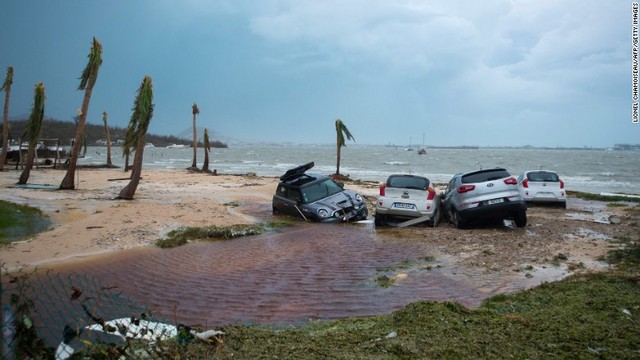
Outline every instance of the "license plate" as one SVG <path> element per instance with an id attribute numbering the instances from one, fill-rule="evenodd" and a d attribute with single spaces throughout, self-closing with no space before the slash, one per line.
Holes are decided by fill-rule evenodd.
<path id="1" fill-rule="evenodd" d="M 400 203 L 394 203 L 393 207 L 397 208 L 408 209 L 415 209 L 415 205 L 414 204 Z"/>
<path id="2" fill-rule="evenodd" d="M 486 205 L 491 205 L 500 203 L 504 202 L 504 199 L 500 198 L 501 199 L 495 199 L 486 201 Z"/>

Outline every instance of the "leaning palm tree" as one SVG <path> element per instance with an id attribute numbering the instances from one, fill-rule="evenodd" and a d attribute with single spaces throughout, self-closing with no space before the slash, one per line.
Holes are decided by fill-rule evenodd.
<path id="1" fill-rule="evenodd" d="M 82 106 L 79 115 L 79 120 L 77 126 L 75 140 L 70 155 L 69 166 L 66 174 L 61 183 L 59 188 L 65 190 L 71 190 L 75 188 L 74 181 L 78 156 L 82 143 L 88 110 L 93 88 L 97 79 L 99 69 L 102 63 L 102 46 L 98 40 L 94 37 L 91 49 L 88 56 L 89 60 L 82 74 L 80 84 L 77 90 L 85 90 Z"/>
<path id="2" fill-rule="evenodd" d="M 107 161 L 106 163 L 107 167 L 113 167 L 112 161 L 111 158 L 111 142 L 109 128 L 107 122 L 107 112 L 103 112 L 103 121 L 105 129 L 106 136 L 107 154 Z"/>
<path id="3" fill-rule="evenodd" d="M 138 90 L 137 96 L 134 102 L 133 112 L 123 147 L 125 149 L 135 149 L 134 162 L 133 160 L 131 179 L 128 185 L 121 190 L 118 196 L 119 199 L 131 200 L 133 198 L 141 177 L 143 158 L 143 153 L 145 145 L 145 136 L 153 114 L 153 95 L 152 80 L 150 76 L 145 76 Z"/>
<path id="4" fill-rule="evenodd" d="M 13 67 L 7 67 L 7 75 L 4 83 L 0 91 L 5 91 L 4 115 L 2 137 L 2 151 L 0 155 L 0 171 L 3 170 L 4 165 L 6 161 L 7 152 L 8 148 L 8 132 L 9 124 L 8 120 L 9 108 L 9 101 L 11 92 L 11 88 L 13 76 Z"/>
<path id="5" fill-rule="evenodd" d="M 17 184 L 26 184 L 29 178 L 31 169 L 33 167 L 36 149 L 41 130 L 44 117 L 45 93 L 45 89 L 43 83 L 41 82 L 36 85 L 34 95 L 34 103 L 32 111 L 25 129 L 24 136 L 28 139 L 29 145 L 28 144 L 27 158 L 25 162 L 25 166 Z"/>
<path id="6" fill-rule="evenodd" d="M 196 121 L 196 117 L 199 113 L 199 109 L 196 103 L 195 102 L 192 106 L 193 122 L 193 153 L 194 151 L 193 162 L 191 168 L 197 169 L 197 138 Z"/>
<path id="7" fill-rule="evenodd" d="M 345 134 L 347 139 L 347 140 L 351 140 L 355 141 L 355 139 L 350 132 L 344 123 L 338 118 L 335 122 L 336 131 L 337 135 L 337 166 L 336 175 L 340 175 L 341 148 L 342 147 L 346 147 L 345 138 Z"/>
<path id="8" fill-rule="evenodd" d="M 210 144 L 208 132 L 208 129 L 205 128 L 204 132 L 204 136 L 203 140 L 204 144 L 204 161 L 202 169 L 203 172 L 209 172 L 209 158 Z"/>

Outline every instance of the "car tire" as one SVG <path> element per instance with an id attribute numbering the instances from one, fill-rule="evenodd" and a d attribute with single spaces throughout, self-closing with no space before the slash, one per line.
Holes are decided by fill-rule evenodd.
<path id="1" fill-rule="evenodd" d="M 381 226 L 385 226 L 387 225 L 386 221 L 386 217 L 384 215 L 378 214 L 376 212 L 374 223 L 376 227 Z"/>
<path id="2" fill-rule="evenodd" d="M 466 218 L 465 220 L 457 211 L 453 210 L 452 211 L 452 223 L 459 229 L 465 229 L 467 226 Z"/>
<path id="3" fill-rule="evenodd" d="M 275 215 L 279 215 L 280 213 L 280 212 L 277 208 L 273 207 L 272 208 L 272 214 Z"/>
<path id="4" fill-rule="evenodd" d="M 568 208 L 567 207 L 566 201 L 565 201 L 563 202 L 562 202 L 560 206 L 564 209 Z"/>
<path id="5" fill-rule="evenodd" d="M 527 218 L 526 211 L 522 211 L 517 214 L 516 215 L 514 219 L 516 226 L 519 228 L 525 227 L 527 223 Z"/>

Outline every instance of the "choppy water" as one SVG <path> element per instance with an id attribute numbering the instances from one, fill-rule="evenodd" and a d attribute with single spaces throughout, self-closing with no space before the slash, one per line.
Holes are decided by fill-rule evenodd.
<path id="1" fill-rule="evenodd" d="M 416 151 L 407 151 L 402 147 L 349 144 L 342 152 L 341 173 L 350 175 L 354 179 L 384 181 L 391 173 L 409 173 L 425 175 L 435 182 L 447 183 L 454 174 L 481 168 L 504 167 L 516 176 L 525 171 L 541 168 L 558 172 L 566 184 L 567 189 L 597 193 L 604 192 L 615 192 L 640 194 L 640 151 L 580 150 L 496 149 L 429 149 L 427 155 L 418 155 Z M 336 150 L 334 145 L 262 145 L 234 145 L 225 149 L 212 149 L 210 167 L 220 173 L 243 174 L 251 172 L 261 176 L 278 176 L 291 167 L 312 161 L 316 164 L 315 171 L 327 174 L 336 173 Z M 193 149 L 146 148 L 144 156 L 144 167 L 157 169 L 186 168 L 192 164 Z M 92 147 L 81 163 L 102 164 L 106 162 L 106 147 Z M 120 148 L 115 148 L 111 157 L 116 165 L 124 165 Z M 199 149 L 198 166 L 202 166 L 203 150 Z"/>

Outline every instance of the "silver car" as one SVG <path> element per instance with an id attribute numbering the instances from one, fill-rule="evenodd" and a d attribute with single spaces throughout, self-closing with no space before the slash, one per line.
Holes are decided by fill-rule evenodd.
<path id="1" fill-rule="evenodd" d="M 538 170 L 536 171 L 525 171 L 518 179 L 518 183 L 520 190 L 524 197 L 525 201 L 529 202 L 554 203 L 566 208 L 566 192 L 564 188 L 564 183 L 555 171 Z"/>
<path id="2" fill-rule="evenodd" d="M 315 163 L 311 162 L 289 170 L 280 177 L 280 182 L 272 199 L 273 214 L 282 214 L 320 222 L 353 222 L 366 219 L 368 215 L 368 210 L 362 195 L 352 190 L 344 189 L 343 185 L 324 175 L 305 173 L 313 167 Z"/>
<path id="3" fill-rule="evenodd" d="M 440 215 L 440 199 L 431 185 L 430 180 L 425 177 L 412 175 L 396 174 L 390 176 L 385 183 L 380 186 L 379 196 L 376 202 L 375 225 L 380 226 L 388 225 L 392 221 L 404 221 L 421 218 L 418 222 L 422 220 L 427 221 L 434 227 L 437 225 Z"/>
<path id="4" fill-rule="evenodd" d="M 518 187 L 517 179 L 510 174 L 505 168 L 494 168 L 455 175 L 450 181 L 443 196 L 443 208 L 444 214 L 457 228 L 465 228 L 474 222 L 509 219 L 514 221 L 517 227 L 525 227 L 527 222 L 526 211 L 526 203 Z"/>

